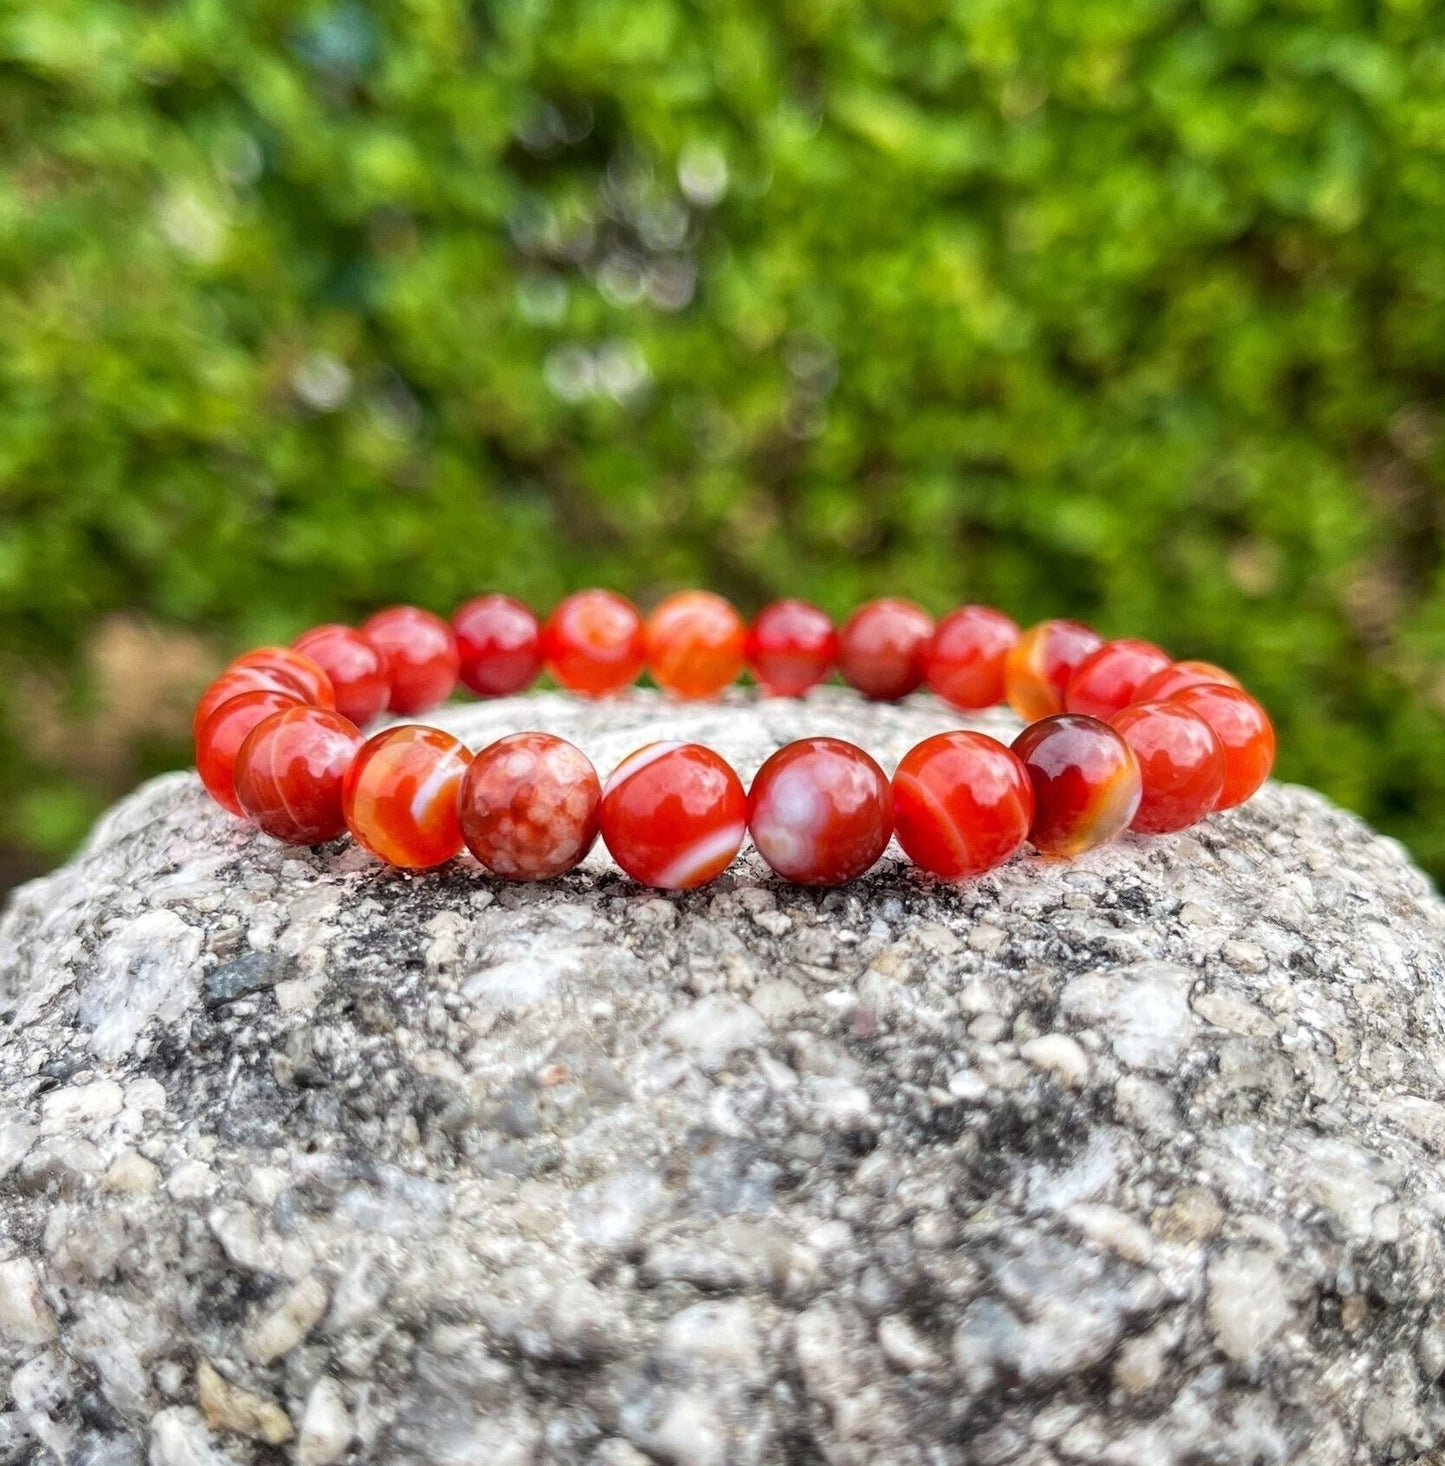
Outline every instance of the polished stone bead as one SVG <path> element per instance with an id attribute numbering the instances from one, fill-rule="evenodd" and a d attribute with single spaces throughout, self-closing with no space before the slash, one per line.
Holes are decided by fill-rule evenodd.
<path id="1" fill-rule="evenodd" d="M 897 701 L 917 689 L 924 681 L 928 648 L 934 627 L 931 619 L 922 608 L 906 600 L 883 597 L 860 606 L 839 631 L 838 670 L 846 682 L 865 696 L 880 701 Z"/>
<path id="2" fill-rule="evenodd" d="M 785 599 L 772 603 L 757 614 L 749 628 L 744 649 L 748 668 L 764 694 L 771 696 L 798 697 L 830 675 L 837 659 L 838 635 L 830 617 L 818 607 L 799 599 Z"/>
<path id="3" fill-rule="evenodd" d="M 336 711 L 357 725 L 364 725 L 387 709 L 391 690 L 387 659 L 370 639 L 352 627 L 331 623 L 313 628 L 295 640 L 293 648 L 311 658 L 324 670 L 334 690 Z"/>
<path id="4" fill-rule="evenodd" d="M 236 672 L 248 669 L 266 670 L 288 678 L 301 687 L 303 699 L 312 705 L 333 710 L 336 705 L 333 687 L 327 674 L 314 658 L 294 648 L 278 646 L 265 646 L 248 652 L 237 658 L 227 667 L 226 672 Z"/>
<path id="5" fill-rule="evenodd" d="M 202 729 L 212 714 L 227 701 L 244 693 L 255 691 L 271 691 L 285 693 L 303 703 L 311 702 L 307 685 L 283 671 L 261 667 L 247 667 L 225 671 L 204 690 L 193 711 L 192 740 L 198 740 Z"/>
<path id="6" fill-rule="evenodd" d="M 1106 721 L 1136 698 L 1142 685 L 1157 673 L 1170 665 L 1168 654 L 1150 643 L 1138 640 L 1122 639 L 1106 643 L 1083 660 L 1071 674 L 1065 690 L 1065 707 L 1067 711 Z"/>
<path id="7" fill-rule="evenodd" d="M 1189 687 L 1200 685 L 1240 686 L 1239 680 L 1226 670 L 1207 662 L 1192 659 L 1173 663 L 1157 672 L 1141 685 L 1135 695 L 1135 702 L 1150 702 L 1164 700 Z"/>
<path id="8" fill-rule="evenodd" d="M 664 889 L 686 889 L 704 884 L 722 872 L 735 858 L 746 832 L 747 798 L 737 774 L 719 755 L 700 745 L 682 742 L 657 742 L 637 750 L 620 763 L 604 784 L 599 814 L 602 837 L 617 864 L 637 882 Z"/>
<path id="9" fill-rule="evenodd" d="M 290 692 L 268 689 L 251 689 L 226 699 L 209 714 L 196 737 L 196 766 L 205 787 L 214 800 L 233 815 L 241 816 L 243 812 L 237 797 L 234 782 L 236 758 L 245 739 L 256 726 L 280 710 L 308 706 L 301 698 Z"/>
<path id="10" fill-rule="evenodd" d="M 836 885 L 852 880 L 874 866 L 887 846 L 893 825 L 889 779 L 871 756 L 851 743 L 831 737 L 812 737 L 789 743 L 766 759 L 753 781 L 748 796 L 748 824 L 752 839 L 764 861 L 783 879 L 806 885 Z"/>
<path id="11" fill-rule="evenodd" d="M 385 657 L 390 682 L 389 707 L 392 712 L 409 717 L 433 708 L 450 698 L 458 682 L 460 661 L 456 640 L 449 624 L 427 610 L 402 604 L 379 611 L 364 622 L 360 629 Z"/>
<path id="12" fill-rule="evenodd" d="M 735 681 L 743 667 L 746 627 L 734 607 L 725 599 L 707 591 L 683 591 L 665 598 L 648 617 L 645 628 L 646 663 L 652 676 L 662 689 L 682 698 L 710 697 Z"/>
<path id="13" fill-rule="evenodd" d="M 1224 785 L 1214 808 L 1221 810 L 1233 808 L 1251 797 L 1267 779 L 1273 767 L 1276 753 L 1276 738 L 1272 723 L 1262 706 L 1241 689 L 1222 685 L 1200 684 L 1175 693 L 1168 701 L 1184 706 L 1201 717 L 1213 730 L 1223 749 L 1225 761 Z"/>
<path id="14" fill-rule="evenodd" d="M 1106 723 L 1085 715 L 1065 714 L 1044 719 L 1023 730 L 1011 746 L 1027 770 L 1034 789 L 1034 815 L 1028 838 L 1043 854 L 1072 857 L 1112 839 L 1128 827 L 1139 806 L 1142 791 L 1139 764 L 1121 735 Z"/>
<path id="15" fill-rule="evenodd" d="M 904 851 L 916 865 L 949 881 L 974 877 L 1006 861 L 1019 849 L 1029 832 L 1034 806 L 1033 788 L 1021 762 L 1007 747 L 983 733 L 962 731 L 937 734 L 913 747 L 899 763 L 892 782 L 895 833 Z"/>
<path id="16" fill-rule="evenodd" d="M 362 846 L 393 866 L 422 869 L 442 864 L 459 853 L 463 844 L 458 812 L 458 795 L 471 755 L 459 740 L 438 729 L 412 724 L 383 730 L 367 741 L 356 754 L 342 784 L 343 811 L 348 829 Z"/>
<path id="17" fill-rule="evenodd" d="M 560 602 L 542 628 L 541 647 L 547 672 L 565 689 L 595 696 L 616 692 L 634 683 L 645 663 L 645 642 L 643 620 L 632 603 L 612 591 L 594 589 L 577 592 Z"/>
<path id="18" fill-rule="evenodd" d="M 1141 801 L 1130 828 L 1143 833 L 1167 833 L 1189 827 L 1214 809 L 1223 789 L 1226 770 L 1225 753 L 1208 722 L 1180 704 L 1167 701 L 1135 702 L 1115 715 L 1111 722 L 1133 752 L 1141 773 Z"/>
<path id="19" fill-rule="evenodd" d="M 472 599 L 459 608 L 451 620 L 460 655 L 460 679 L 465 686 L 480 697 L 508 696 L 526 689 L 541 671 L 540 625 L 527 605 L 509 596 L 492 593 Z"/>
<path id="20" fill-rule="evenodd" d="M 253 728 L 240 747 L 235 763 L 234 788 L 242 812 L 264 832 L 276 839 L 293 844 L 312 845 L 338 838 L 346 829 L 342 808 L 342 782 L 364 737 L 355 724 L 339 713 L 308 706 L 288 708 L 271 714 Z"/>
<path id="21" fill-rule="evenodd" d="M 1005 697 L 1010 706 L 1026 723 L 1063 712 L 1065 688 L 1072 674 L 1082 661 L 1103 645 L 1102 638 L 1090 628 L 1076 621 L 1055 619 L 1036 624 L 1025 631 L 1007 653 L 1004 666 Z"/>
<path id="22" fill-rule="evenodd" d="M 505 737 L 476 753 L 462 782 L 458 804 L 463 839 L 477 860 L 495 875 L 510 880 L 525 881 L 549 879 L 574 869 L 590 851 L 597 836 L 601 784 L 590 760 L 568 741 L 542 732 L 524 732 Z"/>
<path id="23" fill-rule="evenodd" d="M 951 705 L 966 711 L 990 707 L 1004 701 L 1004 659 L 1020 637 L 1019 627 L 1003 613 L 987 606 L 967 605 L 949 612 L 937 623 L 926 655 L 926 681 L 931 690 Z"/>

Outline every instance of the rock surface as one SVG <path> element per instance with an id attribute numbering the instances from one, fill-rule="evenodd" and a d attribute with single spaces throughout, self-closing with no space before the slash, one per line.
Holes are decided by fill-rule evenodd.
<path id="1" fill-rule="evenodd" d="M 421 878 L 384 870 L 351 845 L 296 852 L 251 835 L 208 805 L 191 775 L 157 779 L 113 810 L 72 865 L 18 892 L 0 931 L 0 1380 L 0 1461 L 105 1466 L 374 1462 L 470 1466 L 1187 1466 L 1440 1460 L 1445 1446 L 1445 909 L 1400 850 L 1308 791 L 1271 785 L 1253 804 L 1177 838 L 1122 842 L 1067 866 L 1025 858 L 961 890 L 930 884 L 893 857 L 851 889 L 813 893 L 773 882 L 752 856 L 707 890 L 669 898 L 635 888 L 606 864 L 548 887 L 503 887 L 467 863 Z M 646 696 L 586 707 L 555 698 L 452 709 L 439 719 L 477 744 L 513 726 L 545 726 L 576 738 L 603 768 L 648 736 L 700 737 L 750 771 L 780 742 L 810 731 L 856 736 L 887 762 L 954 719 L 938 706 L 870 707 L 827 693 L 802 705 L 665 707 Z"/>

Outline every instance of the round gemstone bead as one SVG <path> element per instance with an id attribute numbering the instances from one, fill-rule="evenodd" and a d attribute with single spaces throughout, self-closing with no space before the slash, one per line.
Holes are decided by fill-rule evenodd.
<path id="1" fill-rule="evenodd" d="M 561 738 L 537 731 L 506 736 L 477 753 L 467 770 L 459 795 L 459 814 L 464 841 L 481 864 L 498 877 L 522 881 L 549 879 L 574 869 L 592 848 L 598 833 L 598 807 L 602 791 L 594 766 L 580 750 Z"/>
<path id="2" fill-rule="evenodd" d="M 226 669 L 228 673 L 250 669 L 265 670 L 287 678 L 301 687 L 303 699 L 313 705 L 327 709 L 334 709 L 336 705 L 333 686 L 323 668 L 309 655 L 290 647 L 266 646 L 246 653 L 234 660 Z"/>
<path id="3" fill-rule="evenodd" d="M 700 698 L 712 695 L 735 681 L 743 666 L 746 629 L 736 610 L 726 599 L 706 591 L 684 591 L 665 598 L 651 613 L 645 627 L 646 663 L 659 686 L 683 698 Z"/>
<path id="4" fill-rule="evenodd" d="M 1072 620 L 1048 620 L 1025 630 L 1006 654 L 1004 668 L 1005 696 L 1011 708 L 1025 721 L 1030 722 L 1063 712 L 1065 689 L 1072 674 L 1083 660 L 1103 645 L 1102 638 L 1089 627 Z"/>
<path id="5" fill-rule="evenodd" d="M 563 688 L 595 696 L 618 691 L 635 681 L 645 663 L 645 642 L 642 618 L 630 601 L 612 591 L 593 589 L 575 593 L 562 601 L 543 625 L 540 646 L 547 671 Z"/>
<path id="6" fill-rule="evenodd" d="M 273 712 L 251 730 L 240 747 L 235 763 L 234 786 L 240 808 L 265 833 L 286 843 L 312 845 L 335 839 L 345 831 L 341 794 L 343 778 L 364 738 L 354 723 L 336 712 L 305 706 Z"/>
<path id="7" fill-rule="evenodd" d="M 838 668 L 845 681 L 868 698 L 883 701 L 899 700 L 918 688 L 924 680 L 928 647 L 934 629 L 931 619 L 923 609 L 907 600 L 885 598 L 868 602 L 856 610 L 839 632 Z"/>
<path id="8" fill-rule="evenodd" d="M 1000 611 L 984 606 L 968 605 L 948 613 L 937 624 L 926 656 L 926 680 L 931 690 L 954 707 L 967 710 L 989 707 L 1002 702 L 1004 694 L 1004 663 L 1008 652 L 1020 638 L 1018 625 Z"/>
<path id="9" fill-rule="evenodd" d="M 772 603 L 757 614 L 748 631 L 744 652 L 748 667 L 764 693 L 771 696 L 798 697 L 827 677 L 837 659 L 838 636 L 830 617 L 818 607 L 802 600 L 786 599 Z"/>
<path id="10" fill-rule="evenodd" d="M 1165 652 L 1148 642 L 1124 639 L 1106 643 L 1083 660 L 1070 677 L 1065 690 L 1065 707 L 1068 712 L 1081 714 L 1105 721 L 1136 699 L 1140 688 L 1149 678 L 1170 665 L 1171 660 Z"/>
<path id="11" fill-rule="evenodd" d="M 306 686 L 295 678 L 281 671 L 259 667 L 246 667 L 226 671 L 208 686 L 199 699 L 193 713 L 192 731 L 193 739 L 199 739 L 201 730 L 212 714 L 227 701 L 244 693 L 255 691 L 271 691 L 285 693 L 304 703 L 311 702 Z"/>
<path id="12" fill-rule="evenodd" d="M 1135 702 L 1150 702 L 1164 700 L 1189 687 L 1200 685 L 1219 685 L 1239 687 L 1240 683 L 1231 673 L 1211 663 L 1195 660 L 1186 660 L 1171 664 L 1156 673 L 1140 686 L 1135 696 Z"/>
<path id="13" fill-rule="evenodd" d="M 1213 811 L 1224 785 L 1226 766 L 1224 750 L 1207 721 L 1177 702 L 1136 702 L 1115 715 L 1111 723 L 1129 745 L 1139 766 L 1143 794 L 1130 828 L 1144 833 L 1167 833 L 1186 828 Z"/>
<path id="14" fill-rule="evenodd" d="M 1043 854 L 1070 857 L 1111 840 L 1127 827 L 1137 811 L 1141 797 L 1141 780 L 1138 764 L 1126 741 L 1108 724 L 1086 715 L 1062 714 L 1033 723 L 1015 739 L 1012 748 L 1024 764 L 1033 786 L 1035 810 L 1028 838 Z"/>
<path id="15" fill-rule="evenodd" d="M 294 649 L 313 659 L 325 672 L 334 690 L 336 711 L 355 724 L 363 725 L 387 709 L 390 692 L 389 674 L 385 657 L 366 636 L 351 627 L 333 623 L 319 626 L 305 633 L 293 643 Z"/>
<path id="16" fill-rule="evenodd" d="M 1222 746 L 1225 760 L 1224 785 L 1214 807 L 1220 810 L 1233 808 L 1251 797 L 1266 780 L 1273 767 L 1276 751 L 1276 737 L 1271 721 L 1261 705 L 1241 689 L 1226 686 L 1202 684 L 1187 688 L 1173 695 L 1169 700 L 1197 714 L 1211 727 Z"/>
<path id="17" fill-rule="evenodd" d="M 214 800 L 231 813 L 240 816 L 244 813 L 236 795 L 234 775 L 237 756 L 242 745 L 252 730 L 271 715 L 284 709 L 308 706 L 302 699 L 288 692 L 255 688 L 229 698 L 212 711 L 202 726 L 196 740 L 196 764 L 203 784 Z"/>
<path id="18" fill-rule="evenodd" d="M 913 747 L 899 763 L 892 783 L 895 832 L 904 852 L 921 868 L 949 880 L 961 880 L 981 874 L 1009 859 L 1027 838 L 1034 810 L 1034 794 L 1028 775 L 1018 757 L 998 741 L 981 733 L 963 731 L 938 734 Z"/>
<path id="19" fill-rule="evenodd" d="M 532 611 L 520 601 L 502 594 L 488 594 L 466 602 L 454 615 L 451 622 L 460 654 L 460 680 L 480 697 L 501 697 L 521 691 L 534 681 L 541 669 L 540 628 Z"/>
<path id="20" fill-rule="evenodd" d="M 769 866 L 784 879 L 805 885 L 837 885 L 856 878 L 875 864 L 886 847 L 893 827 L 889 780 L 874 759 L 855 745 L 835 738 L 815 737 L 794 741 L 773 753 L 758 771 L 748 794 L 748 827 L 758 851 Z"/>
<path id="21" fill-rule="evenodd" d="M 343 781 L 342 800 L 346 824 L 357 841 L 373 854 L 395 866 L 420 869 L 439 865 L 458 855 L 463 845 L 458 813 L 458 795 L 472 754 L 457 739 L 439 729 L 418 725 L 403 725 L 378 732 L 359 749 Z"/>
<path id="22" fill-rule="evenodd" d="M 657 742 L 637 750 L 620 763 L 604 784 L 599 811 L 601 835 L 617 864 L 637 882 L 664 889 L 686 889 L 702 885 L 722 872 L 735 859 L 746 830 L 747 799 L 737 774 L 719 755 L 700 745 L 682 742 Z"/>
<path id="23" fill-rule="evenodd" d="M 460 661 L 455 636 L 446 621 L 421 608 L 406 605 L 387 608 L 371 616 L 359 629 L 385 657 L 390 684 L 389 709 L 399 715 L 414 715 L 437 706 L 451 696 L 458 682 Z"/>

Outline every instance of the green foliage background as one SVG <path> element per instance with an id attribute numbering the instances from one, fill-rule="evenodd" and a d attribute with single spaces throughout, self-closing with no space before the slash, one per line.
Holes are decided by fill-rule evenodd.
<path id="1" fill-rule="evenodd" d="M 544 606 L 580 583 L 607 582 L 647 600 L 679 582 L 706 582 L 752 607 L 778 592 L 807 593 L 838 613 L 867 594 L 905 590 L 938 611 L 961 598 L 994 600 L 1023 620 L 1068 613 L 1235 666 L 1278 715 L 1284 776 L 1315 783 L 1406 840 L 1437 874 L 1445 868 L 1445 497 L 1445 23 L 1438 0 L 792 0 L 422 0 L 314 5 L 274 0 L 22 0 L 0 13 L 0 644 L 11 658 L 68 677 L 97 618 L 119 607 L 211 633 L 225 650 L 402 597 L 443 609 L 482 587 L 503 587 Z M 59 854 L 108 792 L 77 782 L 24 745 L 17 678 L 0 685 L 0 820 L 5 838 Z M 185 761 L 182 729 L 148 761 Z"/>

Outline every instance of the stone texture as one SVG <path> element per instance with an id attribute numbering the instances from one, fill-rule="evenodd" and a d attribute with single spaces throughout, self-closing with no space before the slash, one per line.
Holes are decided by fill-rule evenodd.
<path id="1" fill-rule="evenodd" d="M 1282 786 L 1184 836 L 1118 843 L 1066 866 L 1027 858 L 961 889 L 932 885 L 892 857 L 856 887 L 815 893 L 776 884 L 750 855 L 716 886 L 675 898 L 637 889 L 595 856 L 587 872 L 543 888 L 501 886 L 467 863 L 422 878 L 384 870 L 351 845 L 291 851 L 246 833 L 179 774 L 155 781 L 111 811 L 76 862 L 18 893 L 0 931 L 0 1380 L 0 1462 L 175 1466 L 422 1462 L 443 1466 L 1239 1466 L 1445 1460 L 1445 1102 L 1445 911 L 1400 850 L 1307 791 Z M 788 737 L 832 732 L 862 740 L 886 763 L 954 717 L 926 700 L 900 710 L 823 692 L 801 705 L 665 707 L 645 695 L 593 706 L 552 698 L 457 708 L 438 719 L 477 745 L 506 729 L 537 725 L 579 740 L 603 769 L 647 737 L 699 737 L 747 774 Z"/>

